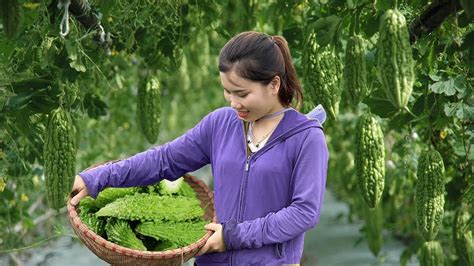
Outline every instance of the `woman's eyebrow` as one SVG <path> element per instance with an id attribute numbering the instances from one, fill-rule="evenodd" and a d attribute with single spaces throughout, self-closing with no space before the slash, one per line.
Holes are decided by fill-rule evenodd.
<path id="1" fill-rule="evenodd" d="M 226 89 L 228 91 L 237 93 L 240 92 L 246 92 L 246 90 L 244 89 L 240 89 L 232 90 L 228 88 L 223 87 L 225 88 L 223 89 Z"/>

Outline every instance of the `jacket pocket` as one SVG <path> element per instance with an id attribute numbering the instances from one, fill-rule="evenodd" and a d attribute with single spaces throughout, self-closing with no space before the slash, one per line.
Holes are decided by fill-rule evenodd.
<path id="1" fill-rule="evenodd" d="M 284 243 L 277 243 L 275 246 L 275 252 L 278 258 L 280 258 L 280 259 L 284 257 L 285 256 L 284 245 L 285 247 Z"/>

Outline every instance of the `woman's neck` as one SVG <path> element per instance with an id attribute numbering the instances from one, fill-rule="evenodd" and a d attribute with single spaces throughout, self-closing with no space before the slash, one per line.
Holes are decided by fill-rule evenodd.
<path id="1" fill-rule="evenodd" d="M 282 106 L 278 106 L 280 107 L 275 109 L 267 113 L 267 114 L 253 122 L 253 128 L 259 130 L 264 130 L 267 128 L 271 128 L 282 119 L 286 109 Z"/>

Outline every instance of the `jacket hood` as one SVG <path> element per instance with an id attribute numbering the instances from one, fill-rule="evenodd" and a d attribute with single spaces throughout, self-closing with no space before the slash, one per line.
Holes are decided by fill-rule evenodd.
<path id="1" fill-rule="evenodd" d="M 258 152 L 256 152 L 260 154 L 274 145 L 282 141 L 308 129 L 313 128 L 318 128 L 323 130 L 322 124 L 326 118 L 326 113 L 324 109 L 321 105 L 317 105 L 312 111 L 305 115 L 292 108 L 285 112 L 284 116 L 277 127 L 265 146 Z M 234 110 L 233 112 L 235 119 L 240 120 Z M 233 110 L 230 106 L 229 109 Z"/>
<path id="2" fill-rule="evenodd" d="M 269 142 L 273 140 L 284 140 L 294 135 L 306 130 L 310 128 L 319 128 L 323 130 L 321 123 L 316 119 L 311 119 L 295 110 L 291 109 L 292 110 L 287 111 L 284 118 L 281 120 L 280 124 L 275 132 Z"/>

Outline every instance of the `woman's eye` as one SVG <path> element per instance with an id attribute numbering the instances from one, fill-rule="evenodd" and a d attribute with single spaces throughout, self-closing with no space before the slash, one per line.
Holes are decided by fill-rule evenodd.
<path id="1" fill-rule="evenodd" d="M 244 95 L 239 95 L 239 97 L 244 98 L 249 94 L 242 94 Z"/>

